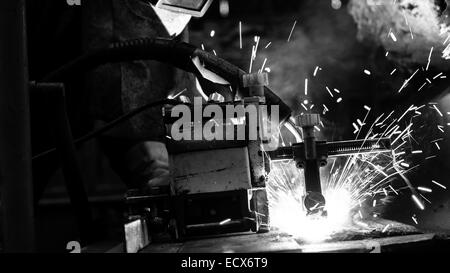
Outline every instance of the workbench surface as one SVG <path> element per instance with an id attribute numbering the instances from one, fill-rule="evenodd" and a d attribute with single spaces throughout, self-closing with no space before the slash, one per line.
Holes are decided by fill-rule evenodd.
<path id="1" fill-rule="evenodd" d="M 311 243 L 280 232 L 274 231 L 265 234 L 245 233 L 221 235 L 212 237 L 194 238 L 184 242 L 170 243 L 152 243 L 140 252 L 145 253 L 293 253 L 354 252 L 387 252 L 403 250 L 443 250 L 450 251 L 450 237 L 441 234 L 423 233 L 411 226 L 382 219 L 365 220 L 362 226 L 353 226 L 331 235 L 329 239 L 319 243 Z M 123 252 L 123 243 L 116 243 L 107 247 L 98 245 L 85 248 L 84 252 Z M 384 228 L 389 225 L 389 229 Z"/>

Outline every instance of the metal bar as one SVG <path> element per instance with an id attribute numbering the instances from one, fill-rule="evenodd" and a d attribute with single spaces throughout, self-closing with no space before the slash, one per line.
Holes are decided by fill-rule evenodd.
<path id="1" fill-rule="evenodd" d="M 272 161 L 284 161 L 293 160 L 294 156 L 293 149 L 292 145 L 288 147 L 281 147 L 274 151 L 268 151 L 267 153 Z"/>
<path id="2" fill-rule="evenodd" d="M 91 233 L 92 221 L 91 211 L 81 172 L 76 154 L 76 151 L 71 129 L 66 110 L 66 102 L 64 89 L 64 85 L 56 83 L 54 84 L 40 84 L 40 87 L 47 91 L 53 103 L 54 111 L 53 113 L 55 121 L 56 145 L 62 165 L 63 174 L 68 193 L 73 209 L 76 214 L 79 223 L 81 241 L 85 244 L 90 243 L 93 238 Z"/>
<path id="3" fill-rule="evenodd" d="M 327 146 L 328 156 L 332 157 L 337 156 L 345 156 L 355 154 L 366 154 L 373 153 L 392 152 L 391 147 L 391 142 L 389 138 L 381 138 L 383 139 L 367 140 L 346 141 L 338 142 L 334 142 L 323 144 Z"/>
<path id="4" fill-rule="evenodd" d="M 0 4 L 0 138 L 0 180 L 1 222 L 3 230 L 3 238 L 4 252 L 32 252 L 35 248 L 33 202 L 31 163 L 30 119 L 29 108 L 28 79 L 26 45 L 25 12 L 25 0 L 2 0 Z"/>

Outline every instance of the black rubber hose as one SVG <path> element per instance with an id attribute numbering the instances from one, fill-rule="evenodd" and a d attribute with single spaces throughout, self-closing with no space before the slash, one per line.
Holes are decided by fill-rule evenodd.
<path id="1" fill-rule="evenodd" d="M 192 61 L 192 57 L 198 57 L 205 67 L 228 81 L 232 85 L 234 92 L 233 96 L 237 95 L 241 97 L 248 97 L 248 88 L 243 88 L 242 77 L 246 73 L 236 66 L 212 54 L 201 50 L 190 44 L 169 39 L 159 38 L 143 38 L 114 43 L 105 48 L 96 49 L 88 52 L 71 62 L 52 72 L 42 79 L 43 82 L 64 82 L 73 77 L 78 76 L 85 71 L 107 63 L 122 62 L 127 62 L 137 60 L 154 60 L 169 64 L 200 76 L 199 72 Z M 291 109 L 274 93 L 269 88 L 265 88 L 266 103 L 270 105 L 279 105 L 280 109 L 280 121 L 283 122 L 291 116 Z"/>
<path id="2" fill-rule="evenodd" d="M 86 71 L 107 63 L 128 62 L 138 60 L 154 60 L 170 64 L 186 71 L 195 73 L 194 66 L 190 59 L 196 49 L 196 47 L 186 43 L 179 42 L 174 40 L 159 38 L 154 39 L 150 38 L 142 38 L 113 43 L 104 48 L 94 49 L 89 51 L 81 56 L 49 74 L 42 79 L 43 82 L 63 82 L 73 77 L 78 76 Z"/>
<path id="3" fill-rule="evenodd" d="M 158 106 L 167 105 L 177 105 L 181 103 L 176 100 L 164 99 L 166 100 L 162 100 L 148 103 L 129 112 L 108 123 L 100 128 L 77 139 L 73 141 L 74 145 L 77 146 L 82 144 L 112 129 L 119 124 L 141 113 L 150 108 Z M 47 155 L 56 151 L 56 147 L 35 155 L 32 159 L 34 160 Z"/>

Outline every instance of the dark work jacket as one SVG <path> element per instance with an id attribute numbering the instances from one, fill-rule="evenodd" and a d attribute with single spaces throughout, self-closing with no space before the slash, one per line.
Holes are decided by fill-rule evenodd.
<path id="1" fill-rule="evenodd" d="M 29 25 L 28 29 L 30 68 L 30 76 L 32 80 L 37 80 L 89 49 L 105 46 L 112 42 L 138 38 L 165 37 L 169 36 L 159 19 L 146 1 L 134 0 L 95 0 L 81 1 L 81 6 L 69 6 L 66 0 L 29 0 L 27 4 Z M 72 81 L 66 83 L 70 116 L 75 135 L 80 135 L 91 129 L 94 123 L 102 123 L 110 121 L 129 111 L 149 102 L 164 99 L 171 90 L 193 89 L 193 76 L 168 65 L 153 61 L 136 61 L 131 63 L 110 64 L 99 67 L 82 75 L 74 75 Z M 154 108 L 122 124 L 105 135 L 133 141 L 143 141 L 148 140 L 163 141 L 165 133 L 160 108 Z M 178 39 L 186 40 L 187 35 L 185 31 Z"/>

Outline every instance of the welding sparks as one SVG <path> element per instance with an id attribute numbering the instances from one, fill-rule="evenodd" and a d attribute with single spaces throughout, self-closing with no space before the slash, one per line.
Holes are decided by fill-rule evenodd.
<path id="1" fill-rule="evenodd" d="M 325 189 L 324 194 L 327 201 L 326 209 L 328 213 L 328 217 L 311 218 L 302 213 L 303 208 L 298 197 L 302 196 L 304 190 L 303 183 L 299 183 L 302 179 L 301 175 L 296 167 L 294 162 L 278 162 L 272 164 L 273 169 L 270 174 L 268 188 L 270 214 L 272 215 L 271 222 L 272 226 L 282 231 L 310 242 L 320 242 L 326 239 L 333 233 L 341 229 L 351 218 L 351 209 L 355 204 L 352 203 L 352 198 L 350 193 L 344 189 Z M 286 177 L 292 177 L 296 183 L 286 183 Z"/>
<path id="2" fill-rule="evenodd" d="M 326 89 L 328 93 L 329 93 L 332 98 L 334 98 L 334 96 L 329 87 L 327 85 Z"/>
<path id="3" fill-rule="evenodd" d="M 394 116 L 395 110 L 387 115 L 383 114 L 377 117 L 370 127 L 364 139 L 374 139 L 391 136 L 397 136 L 392 143 L 394 152 L 390 155 L 376 153 L 367 155 L 354 155 L 341 162 L 333 161 L 328 178 L 322 178 L 322 187 L 324 195 L 327 201 L 326 208 L 330 217 L 321 219 L 310 219 L 299 212 L 304 210 L 301 197 L 304 193 L 304 178 L 295 166 L 295 162 L 273 162 L 269 180 L 269 205 L 274 221 L 273 225 L 280 230 L 310 242 L 316 242 L 326 240 L 334 232 L 344 229 L 346 225 L 352 222 L 353 217 L 357 216 L 362 219 L 365 214 L 374 217 L 381 217 L 382 213 L 378 211 L 386 205 L 384 198 L 392 198 L 391 194 L 398 196 L 405 188 L 410 190 L 413 203 L 421 210 L 425 210 L 425 202 L 432 203 L 426 197 L 419 193 L 432 193 L 433 189 L 423 186 L 414 187 L 405 174 L 420 166 L 406 160 L 408 154 L 417 155 L 425 152 L 421 149 L 412 150 L 406 145 L 408 139 L 412 139 L 413 122 L 409 122 L 405 128 L 398 122 L 409 113 L 426 110 L 425 105 L 419 107 L 412 105 L 399 119 Z M 352 124 L 358 134 L 361 130 L 361 126 L 366 125 L 368 115 L 372 109 L 368 105 L 363 105 L 367 113 L 364 119 L 358 119 Z M 391 184 L 397 178 L 402 179 L 407 186 L 397 189 Z M 433 184 L 445 190 L 445 186 L 433 180 Z M 438 139 L 430 143 L 437 143 L 443 139 Z M 371 196 L 370 205 L 366 204 Z M 377 133 L 375 129 L 383 131 Z M 331 89 L 326 89 L 332 94 Z M 387 232 L 387 226 L 383 232 Z M 320 129 L 317 125 L 315 129 Z M 328 110 L 325 105 L 324 109 Z"/>
<path id="4" fill-rule="evenodd" d="M 444 116 L 442 112 L 440 111 L 436 105 L 433 105 L 433 107 L 440 116 L 443 117 Z"/>
<path id="5" fill-rule="evenodd" d="M 287 42 L 290 42 L 291 38 L 292 35 L 297 23 L 297 21 L 295 21 L 290 32 L 289 37 L 288 36 Z"/>
<path id="6" fill-rule="evenodd" d="M 419 209 L 424 210 L 425 210 L 425 206 L 424 205 L 417 196 L 413 194 L 412 197 L 413 200 L 419 208 Z"/>
<path id="7" fill-rule="evenodd" d="M 430 70 L 429 69 L 429 68 L 431 61 L 432 55 L 434 48 L 435 47 L 432 47 L 429 54 L 427 66 L 426 67 L 426 71 Z"/>
<path id="8" fill-rule="evenodd" d="M 437 156 L 428 156 L 429 149 L 423 149 L 417 146 L 419 140 L 413 133 L 417 128 L 415 121 L 428 111 L 436 111 L 439 115 L 444 116 L 435 103 L 429 107 L 411 105 L 404 113 L 396 113 L 392 111 L 389 115 L 381 114 L 371 126 L 367 119 L 372 109 L 368 105 L 363 105 L 367 113 L 364 119 L 354 119 L 351 123 L 358 140 L 374 140 L 385 137 L 393 139 L 392 144 L 393 154 L 374 153 L 369 155 L 360 155 L 350 156 L 345 160 L 340 161 L 334 160 L 332 165 L 327 178 L 323 179 L 322 187 L 323 193 L 327 201 L 326 208 L 329 217 L 317 219 L 311 219 L 302 214 L 303 206 L 302 197 L 304 193 L 304 179 L 301 172 L 296 168 L 294 162 L 273 162 L 268 185 L 269 205 L 272 225 L 280 230 L 308 241 L 316 242 L 325 240 L 334 232 L 342 229 L 355 216 L 363 219 L 363 216 L 383 217 L 383 213 L 379 211 L 392 199 L 403 194 L 403 190 L 408 190 L 413 203 L 421 210 L 425 210 L 426 202 L 431 203 L 423 194 L 432 193 L 435 187 L 418 186 L 408 181 L 408 174 L 413 170 L 422 166 L 415 161 L 432 159 Z M 435 48 L 431 47 L 426 66 L 419 68 L 407 79 L 403 83 L 397 93 L 404 91 L 419 72 L 430 69 Z M 418 91 L 431 87 L 434 80 L 445 77 L 442 72 L 431 78 L 422 78 L 421 82 L 414 82 L 415 86 L 423 82 Z M 340 104 L 343 100 L 340 89 L 326 87 L 327 92 L 336 103 Z M 304 92 L 305 96 L 309 96 L 309 78 L 316 77 L 322 68 L 316 66 L 313 73 L 305 79 Z M 300 105 L 307 112 L 311 112 L 315 104 L 310 104 L 308 100 L 304 100 Z M 291 29 L 287 42 L 291 41 L 297 22 L 295 21 Z M 388 35 L 392 41 L 397 42 L 397 38 L 391 29 Z M 364 69 L 363 73 L 369 76 L 376 75 L 375 71 Z M 324 115 L 330 111 L 326 105 L 322 103 Z M 443 189 L 448 188 L 433 180 L 433 184 Z M 381 233 L 386 233 L 391 226 L 386 224 Z M 404 182 L 403 187 L 395 186 L 399 180 Z M 317 132 L 324 128 L 323 123 L 320 127 L 315 125 Z M 390 73 L 391 77 L 398 71 L 396 67 Z M 430 143 L 440 149 L 438 141 Z M 253 50 L 256 58 L 257 40 Z M 419 224 L 415 215 L 411 218 L 417 224 Z M 439 131 L 443 132 L 444 126 L 438 126 Z M 366 134 L 364 138 L 359 138 L 360 134 Z M 259 72 L 264 70 L 265 60 L 263 65 Z M 412 31 L 410 26 L 411 38 L 414 39 Z M 450 58 L 450 46 L 447 54 Z M 323 110 L 318 104 L 316 108 Z M 405 16 L 406 23 L 409 24 Z"/>
<path id="9" fill-rule="evenodd" d="M 329 110 L 325 104 L 323 106 L 324 109 L 323 114 L 324 116 L 328 111 L 329 113 Z"/>
<path id="10" fill-rule="evenodd" d="M 240 49 L 242 49 L 242 23 L 243 22 L 239 21 L 239 41 Z"/>
<path id="11" fill-rule="evenodd" d="M 257 53 L 258 48 L 260 40 L 260 36 L 256 36 L 254 37 L 255 45 L 252 46 L 252 51 L 250 61 L 249 73 L 253 72 L 252 71 L 252 68 L 254 60 L 256 59 Z"/>
<path id="12" fill-rule="evenodd" d="M 435 80 L 442 76 L 443 74 L 443 72 L 440 73 L 433 77 L 433 80 Z"/>
<path id="13" fill-rule="evenodd" d="M 392 29 L 389 33 L 389 35 L 394 42 L 397 42 L 397 38 L 396 37 L 392 31 Z"/>
<path id="14" fill-rule="evenodd" d="M 419 69 L 417 69 L 412 75 L 411 77 L 406 80 L 405 81 L 402 86 L 399 90 L 398 93 L 401 93 L 405 87 L 406 88 L 409 84 L 409 83 L 419 71 Z"/>
<path id="15" fill-rule="evenodd" d="M 410 25 L 406 15 L 403 9 L 402 12 L 402 13 L 405 20 L 406 25 L 409 27 L 411 38 L 414 39 L 414 37 L 411 26 Z"/>
<path id="16" fill-rule="evenodd" d="M 265 66 L 267 61 L 267 58 L 265 58 L 262 65 L 261 70 L 260 68 L 259 73 L 261 73 L 265 70 Z"/>
<path id="17" fill-rule="evenodd" d="M 305 79 L 305 96 L 309 95 L 308 94 L 308 79 Z"/>
<path id="18" fill-rule="evenodd" d="M 220 225 L 224 225 L 232 221 L 230 220 L 232 219 L 227 219 L 222 221 L 218 224 Z"/>
<path id="19" fill-rule="evenodd" d="M 420 191 L 428 193 L 432 193 L 432 190 L 428 188 L 424 187 L 418 187 L 417 189 Z"/>
<path id="20" fill-rule="evenodd" d="M 317 65 L 314 71 L 313 76 L 316 77 L 318 72 L 320 69 L 319 65 L 318 67 Z"/>
<path id="21" fill-rule="evenodd" d="M 171 99 L 175 99 L 177 98 L 182 94 L 188 90 L 186 88 L 176 94 L 174 95 L 170 95 L 166 98 Z"/>
<path id="22" fill-rule="evenodd" d="M 391 186 L 393 185 L 389 185 L 390 189 L 397 195 L 399 195 L 397 191 Z"/>
<path id="23" fill-rule="evenodd" d="M 446 190 L 447 188 L 447 187 L 441 184 L 434 180 L 432 180 L 432 184 L 433 183 L 438 186 Z"/>
<path id="24" fill-rule="evenodd" d="M 420 91 L 425 87 L 427 83 L 426 82 L 417 90 Z"/>
<path id="25" fill-rule="evenodd" d="M 439 142 L 435 142 L 435 144 L 438 150 L 441 150 L 441 148 L 439 144 L 437 143 Z"/>

